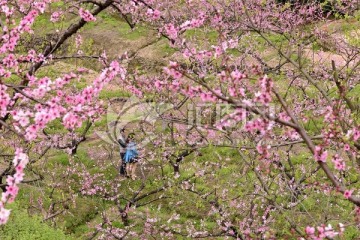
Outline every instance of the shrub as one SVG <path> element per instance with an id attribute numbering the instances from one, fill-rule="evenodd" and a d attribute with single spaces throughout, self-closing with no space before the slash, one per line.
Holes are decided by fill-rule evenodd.
<path id="1" fill-rule="evenodd" d="M 43 223 L 40 217 L 36 216 L 29 216 L 25 210 L 19 208 L 18 204 L 13 204 L 8 206 L 12 209 L 12 213 L 8 222 L 6 225 L 0 227 L 0 235 L 2 240 L 10 240 L 14 239 L 21 240 L 49 240 L 47 239 L 61 240 L 74 239 L 70 236 L 66 236 L 61 230 L 53 228 L 45 223 Z"/>

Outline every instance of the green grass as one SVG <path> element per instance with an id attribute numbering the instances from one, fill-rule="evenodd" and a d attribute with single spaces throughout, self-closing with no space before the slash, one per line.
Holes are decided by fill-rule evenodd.
<path id="1" fill-rule="evenodd" d="M 78 236 L 84 234 L 87 229 L 86 223 L 89 222 L 94 219 L 97 215 L 99 211 L 99 209 L 98 205 L 99 199 L 86 197 L 84 198 L 77 198 L 76 207 L 76 208 L 71 210 L 71 214 L 66 215 L 64 219 L 64 225 L 66 232 L 71 233 L 72 233 Z"/>
<path id="2" fill-rule="evenodd" d="M 207 45 L 213 45 L 217 44 L 218 38 L 218 32 L 213 30 L 205 29 L 189 29 L 184 33 L 184 37 L 193 41 L 197 42 L 199 45 L 200 46 L 204 45 L 204 43 Z"/>
<path id="3" fill-rule="evenodd" d="M 60 119 L 56 119 L 48 123 L 47 128 L 45 129 L 48 134 L 62 133 L 66 133 L 67 131 L 64 127 L 62 123 L 62 120 Z"/>
<path id="4" fill-rule="evenodd" d="M 49 67 L 45 67 L 41 68 L 37 71 L 36 76 L 39 78 L 45 77 L 49 77 L 49 78 L 53 79 L 59 76 L 61 73 L 60 69 L 50 66 Z"/>
<path id="5" fill-rule="evenodd" d="M 42 222 L 40 217 L 36 215 L 30 216 L 27 213 L 22 207 L 17 204 L 9 204 L 8 207 L 12 209 L 10 217 L 8 223 L 5 225 L 0 227 L 0 235 L 2 240 L 14 240 L 12 239 L 21 240 L 43 240 L 54 239 L 69 240 L 74 239 L 71 235 L 66 235 L 63 231 L 51 227 L 45 223 Z"/>
<path id="6" fill-rule="evenodd" d="M 160 42 L 160 44 L 156 45 L 156 49 L 157 47 L 159 52 L 160 53 L 164 56 L 170 56 L 176 52 L 177 50 L 169 45 L 168 42 L 168 40 L 164 38 Z"/>
<path id="7" fill-rule="evenodd" d="M 66 29 L 74 19 L 73 15 L 66 16 L 68 17 L 71 16 L 71 18 L 64 22 L 65 21 L 54 22 L 56 23 L 51 22 L 50 19 L 51 15 L 49 13 L 45 13 L 40 15 L 35 19 L 33 26 L 34 31 L 35 31 L 38 36 L 45 36 L 45 35 L 56 31 L 54 30 L 59 30 L 61 31 Z"/>
<path id="8" fill-rule="evenodd" d="M 320 131 L 324 125 L 323 119 L 321 118 L 310 118 L 307 123 L 304 124 L 304 127 L 307 132 L 313 135 L 319 134 L 320 132 Z"/>
<path id="9" fill-rule="evenodd" d="M 101 30 L 115 30 L 118 36 L 119 37 L 128 40 L 139 40 L 137 39 L 142 38 L 147 37 L 150 32 L 149 27 L 140 24 L 136 25 L 134 29 L 131 29 L 124 19 L 121 18 L 116 15 L 111 14 L 106 12 L 101 12 L 97 17 L 97 21 L 93 22 L 89 22 L 84 26 L 83 30 L 87 30 L 88 31 L 93 29 L 96 27 L 101 27 Z"/>
<path id="10" fill-rule="evenodd" d="M 106 100 L 109 99 L 123 97 L 129 97 L 131 96 L 130 93 L 122 91 L 118 89 L 111 89 L 109 90 L 102 90 L 99 95 L 99 98 L 102 99 Z"/>
<path id="11" fill-rule="evenodd" d="M 55 165 L 60 164 L 63 166 L 69 166 L 69 155 L 65 153 L 62 151 L 57 151 L 53 154 L 55 155 L 49 160 L 48 159 L 48 164 L 49 164 L 51 168 L 55 168 Z"/>

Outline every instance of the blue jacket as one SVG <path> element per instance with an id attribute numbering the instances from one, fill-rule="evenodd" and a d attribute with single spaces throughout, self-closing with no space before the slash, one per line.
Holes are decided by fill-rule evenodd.
<path id="1" fill-rule="evenodd" d="M 129 142 L 127 145 L 125 154 L 124 159 L 125 163 L 130 163 L 134 161 L 134 160 L 138 155 L 138 154 L 135 142 Z"/>

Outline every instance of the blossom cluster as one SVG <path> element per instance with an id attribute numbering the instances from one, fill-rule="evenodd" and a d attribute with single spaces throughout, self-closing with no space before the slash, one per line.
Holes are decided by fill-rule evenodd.
<path id="1" fill-rule="evenodd" d="M 22 149 L 17 149 L 15 153 L 15 156 L 13 160 L 13 164 L 15 169 L 15 173 L 13 176 L 9 175 L 6 180 L 7 185 L 6 187 L 6 191 L 2 193 L 0 204 L 0 225 L 5 224 L 8 220 L 11 211 L 5 208 L 5 204 L 13 202 L 18 193 L 19 187 L 17 185 L 23 181 L 24 173 L 24 169 L 28 163 L 29 159 L 26 153 L 24 153 Z"/>
<path id="2" fill-rule="evenodd" d="M 54 12 L 53 12 L 51 16 L 50 21 L 55 23 L 56 22 L 60 21 L 61 17 L 62 17 L 63 13 L 62 11 L 56 11 Z"/>
<path id="3" fill-rule="evenodd" d="M 317 240 L 328 239 L 332 239 L 337 236 L 344 232 L 345 228 L 343 224 L 339 223 L 339 231 L 334 230 L 331 224 L 326 225 L 328 226 L 323 225 L 316 227 L 307 226 L 305 230 L 306 233 L 310 240 L 311 239 Z"/>
<path id="4" fill-rule="evenodd" d="M 85 10 L 82 8 L 79 9 L 79 14 L 84 20 L 84 21 L 88 22 L 92 21 L 96 21 L 96 17 L 95 17 L 91 14 L 89 10 Z"/>

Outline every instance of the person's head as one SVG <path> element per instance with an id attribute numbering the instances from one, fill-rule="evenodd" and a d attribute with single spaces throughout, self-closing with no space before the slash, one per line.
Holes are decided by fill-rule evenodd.
<path id="1" fill-rule="evenodd" d="M 132 141 L 135 139 L 135 134 L 134 133 L 130 133 L 128 136 L 128 139 Z"/>

